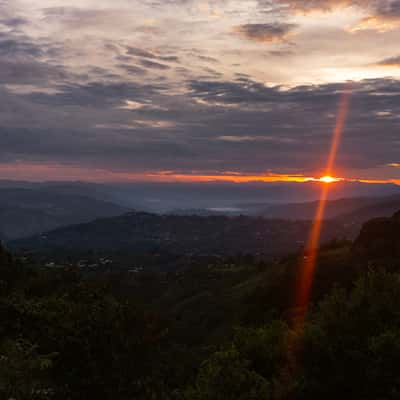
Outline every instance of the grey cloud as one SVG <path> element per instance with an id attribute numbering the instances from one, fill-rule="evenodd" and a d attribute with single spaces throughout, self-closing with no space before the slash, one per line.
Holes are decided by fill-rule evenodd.
<path id="1" fill-rule="evenodd" d="M 129 74 L 136 75 L 143 75 L 147 73 L 146 69 L 144 69 L 135 65 L 125 64 L 118 64 L 117 67 L 122 69 L 129 73 Z"/>
<path id="2" fill-rule="evenodd" d="M 46 63 L 35 61 L 14 61 L 0 60 L 0 83 L 4 84 L 25 85 L 31 84 L 32 85 L 42 85 L 47 86 L 51 80 L 59 81 L 67 79 L 68 75 L 63 69 L 62 67 L 50 65 Z"/>
<path id="3" fill-rule="evenodd" d="M 11 17 L 7 18 L 0 18 L 0 24 L 1 24 L 10 28 L 16 28 L 20 27 L 29 23 L 27 19 L 22 17 Z"/>
<path id="4" fill-rule="evenodd" d="M 379 66 L 396 67 L 400 67 L 400 56 L 396 56 L 394 57 L 390 57 L 382 60 L 377 63 L 375 64 Z"/>
<path id="5" fill-rule="evenodd" d="M 290 56 L 294 54 L 294 51 L 292 50 L 271 50 L 273 51 L 269 51 L 269 55 L 276 57 L 286 57 Z"/>
<path id="6" fill-rule="evenodd" d="M 164 91 L 169 86 L 149 85 L 142 83 L 113 83 L 95 82 L 79 85 L 59 85 L 57 94 L 35 93 L 13 97 L 24 101 L 26 108 L 31 104 L 31 114 L 37 114 L 40 119 L 33 127 L 27 119 L 24 130 L 18 129 L 18 123 L 22 125 L 29 113 L 16 111 L 19 117 L 11 118 L 17 125 L 11 128 L 0 128 L 2 147 L 0 154 L 18 158 L 36 157 L 40 159 L 67 160 L 113 168 L 136 169 L 145 166 L 149 169 L 162 169 L 167 168 L 185 170 L 202 169 L 206 163 L 209 168 L 219 170 L 263 171 L 267 169 L 278 169 L 282 171 L 319 169 L 323 166 L 334 126 L 338 102 L 344 89 L 343 84 L 301 86 L 286 90 L 279 87 L 268 87 L 247 77 L 240 77 L 233 81 L 193 80 L 187 83 L 188 95 L 170 96 Z M 354 83 L 350 113 L 338 159 L 339 165 L 354 168 L 370 168 L 387 163 L 398 156 L 398 120 L 376 114 L 389 111 L 394 114 L 400 113 L 400 81 L 383 79 Z M 134 109 L 120 109 L 126 100 L 150 106 Z M 9 114 L 16 108 L 4 109 L 5 104 L 0 109 Z M 227 141 L 215 139 L 227 136 L 231 139 Z M 56 124 L 57 120 L 60 125 L 50 128 L 49 123 Z M 241 140 L 244 136 L 253 140 Z M 53 115 L 50 121 L 46 115 Z M 125 129 L 117 129 L 120 124 Z"/>
<path id="7" fill-rule="evenodd" d="M 145 59 L 141 59 L 137 61 L 143 66 L 150 69 L 166 70 L 170 69 L 170 66 L 153 61 Z"/>
<path id="8" fill-rule="evenodd" d="M 285 45 L 276 50 L 251 45 L 240 53 L 222 58 L 230 49 L 222 49 L 220 60 L 210 57 L 225 45 L 237 45 L 237 41 L 225 41 L 212 30 L 212 49 L 193 50 L 194 42 L 181 35 L 192 35 L 188 29 L 171 27 L 175 20 L 161 20 L 154 14 L 161 27 L 171 29 L 165 39 L 158 42 L 155 34 L 147 41 L 135 42 L 135 38 L 143 37 L 132 24 L 133 36 L 116 37 L 115 20 L 129 26 L 118 10 L 98 10 L 66 8 L 45 9 L 43 23 L 49 23 L 49 32 L 65 32 L 81 28 L 90 42 L 84 51 L 73 39 L 64 43 L 61 37 L 39 39 L 28 36 L 31 26 L 25 27 L 25 21 L 6 17 L 0 21 L 5 31 L 0 34 L 0 77 L 2 101 L 0 105 L 0 158 L 64 161 L 126 170 L 155 169 L 194 170 L 208 168 L 217 170 L 264 171 L 269 169 L 283 171 L 302 171 L 320 168 L 324 163 L 330 142 L 339 100 L 343 92 L 343 84 L 304 85 L 289 89 L 277 86 L 267 86 L 245 74 L 235 74 L 233 79 L 226 78 L 237 70 L 256 75 L 266 57 L 273 55 L 276 65 L 279 58 L 288 56 Z M 350 111 L 338 160 L 341 165 L 353 168 L 372 168 L 398 159 L 399 149 L 400 82 L 394 79 L 377 79 L 354 83 Z M 348 6 L 349 1 L 318 0 L 307 1 L 293 0 L 277 1 L 262 1 L 264 21 L 278 21 L 269 23 L 249 23 L 236 26 L 236 34 L 252 42 L 269 42 L 285 40 L 297 27 L 289 22 L 292 14 Z M 353 4 L 366 10 L 368 15 L 397 16 L 398 1 L 359 1 Z M 189 5 L 191 0 L 154 1 L 159 7 Z M 250 48 L 258 48 L 254 64 L 247 66 L 247 55 L 252 62 Z M 398 61 L 397 56 L 380 61 L 381 65 L 393 65 Z M 235 17 L 234 24 L 249 20 L 245 13 Z M 101 39 L 99 24 L 110 37 Z M 215 23 L 216 30 L 227 28 L 225 19 L 222 25 Z M 194 40 L 207 40 L 208 36 L 195 35 Z M 260 21 L 260 15 L 251 15 L 250 21 Z M 88 59 L 77 59 L 77 53 L 86 54 Z M 214 67 L 219 62 L 221 72 L 206 67 Z M 208 21 L 195 26 L 212 27 Z M 233 69 L 238 59 L 243 67 Z M 190 13 L 189 21 L 199 17 Z M 164 75 L 164 82 L 157 81 L 160 75 Z M 192 70 L 190 62 L 198 62 Z M 268 77 L 268 71 L 258 77 Z M 302 56 L 300 47 L 296 56 Z M 182 43 L 174 43 L 182 37 Z"/>
<path id="9" fill-rule="evenodd" d="M 374 1 L 373 3 L 375 7 L 375 9 L 378 15 L 380 15 L 390 17 L 400 17 L 400 1 L 398 0 L 381 0 L 379 1 Z"/>
<path id="10" fill-rule="evenodd" d="M 57 93 L 52 94 L 40 93 L 29 94 L 29 98 L 33 101 L 50 105 L 48 106 L 61 105 L 59 106 L 74 105 L 83 107 L 87 106 L 107 108 L 116 106 L 126 99 L 136 99 L 147 98 L 153 96 L 163 89 L 163 86 L 157 85 L 136 84 L 132 82 L 128 83 L 117 82 L 113 83 L 95 82 L 91 82 L 87 84 L 57 85 Z"/>
<path id="11" fill-rule="evenodd" d="M 283 40 L 287 38 L 288 34 L 292 32 L 297 25 L 294 24 L 276 22 L 274 23 L 250 23 L 242 25 L 236 26 L 234 29 L 234 31 L 243 37 L 249 40 L 260 42 L 270 42 Z"/>
<path id="12" fill-rule="evenodd" d="M 217 63 L 219 62 L 216 58 L 208 56 L 200 55 L 195 56 L 200 60 L 203 61 L 213 63 Z"/>
<path id="13" fill-rule="evenodd" d="M 156 58 L 154 54 L 146 50 L 140 48 L 128 46 L 126 50 L 128 50 L 125 52 L 129 55 L 131 55 L 146 58 Z"/>
<path id="14" fill-rule="evenodd" d="M 21 32 L 12 30 L 0 32 L 0 83 L 19 85 L 42 85 L 46 87 L 53 81 L 61 82 L 68 78 L 72 78 L 73 75 L 68 73 L 63 66 L 50 60 L 58 59 L 61 49 L 55 44 L 50 44 L 44 39 L 34 39 Z"/>
<path id="15" fill-rule="evenodd" d="M 140 48 L 129 46 L 126 49 L 126 54 L 132 56 L 154 60 L 169 62 L 179 62 L 179 57 L 170 55 L 167 56 L 154 53 Z"/>
<path id="16" fill-rule="evenodd" d="M 6 32 L 0 32 L 0 56 L 3 57 L 13 58 L 17 57 L 32 58 L 36 58 L 43 55 L 43 50 L 39 43 L 35 43 L 25 36 L 18 34 Z"/>

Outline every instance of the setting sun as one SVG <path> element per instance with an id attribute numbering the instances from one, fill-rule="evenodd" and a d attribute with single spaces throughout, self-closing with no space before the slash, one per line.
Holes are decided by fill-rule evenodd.
<path id="1" fill-rule="evenodd" d="M 332 183 L 340 181 L 340 180 L 341 179 L 330 176 L 324 176 L 320 178 L 319 177 L 319 181 L 323 183 Z"/>

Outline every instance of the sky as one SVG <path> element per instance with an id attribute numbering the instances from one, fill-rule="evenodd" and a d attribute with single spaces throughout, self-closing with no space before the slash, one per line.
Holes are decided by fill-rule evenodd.
<path id="1" fill-rule="evenodd" d="M 33 180 L 162 181 L 300 181 L 323 176 L 342 96 L 349 95 L 349 107 L 332 175 L 351 180 L 400 183 L 400 0 L 251 0 L 78 0 L 0 0 L 0 178 Z"/>

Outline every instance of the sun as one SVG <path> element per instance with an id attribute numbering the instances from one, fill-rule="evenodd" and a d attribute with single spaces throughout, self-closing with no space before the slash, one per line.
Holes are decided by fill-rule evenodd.
<path id="1" fill-rule="evenodd" d="M 324 176 L 318 179 L 320 182 L 325 183 L 331 183 L 338 182 L 340 179 L 327 175 L 328 176 Z"/>

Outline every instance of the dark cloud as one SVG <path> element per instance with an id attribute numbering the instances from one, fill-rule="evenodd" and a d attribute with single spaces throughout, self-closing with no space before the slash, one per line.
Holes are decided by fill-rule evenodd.
<path id="1" fill-rule="evenodd" d="M 393 67 L 400 67 L 400 56 L 396 56 L 394 57 L 390 57 L 382 60 L 377 63 L 376 65 L 380 66 Z"/>
<path id="2" fill-rule="evenodd" d="M 137 75 L 143 75 L 147 73 L 146 69 L 144 69 L 135 65 L 125 64 L 119 64 L 116 66 L 124 70 L 130 74 Z"/>
<path id="3" fill-rule="evenodd" d="M 0 59 L 0 83 L 4 84 L 25 85 L 42 85 L 47 86 L 52 81 L 61 81 L 68 78 L 69 74 L 60 66 L 53 66 L 46 63 L 35 61 L 9 61 Z"/>
<path id="4" fill-rule="evenodd" d="M 49 62 L 49 59 L 59 56 L 59 48 L 55 45 L 49 44 L 44 39 L 34 40 L 23 33 L 11 30 L 9 31 L 0 32 L 0 83 L 6 84 L 29 85 L 42 85 L 47 86 L 50 82 L 55 81 L 60 82 L 73 75 L 67 73 L 63 66 L 56 63 Z"/>
<path id="5" fill-rule="evenodd" d="M 0 106 L 0 138 L 2 145 L 0 156 L 18 159 L 65 161 L 123 170 L 158 169 L 201 170 L 207 168 L 217 170 L 239 170 L 247 172 L 261 172 L 269 169 L 289 172 L 319 170 L 324 164 L 334 126 L 338 102 L 346 87 L 341 84 L 301 86 L 286 90 L 278 86 L 269 87 L 246 76 L 231 81 L 193 80 L 187 82 L 185 95 L 168 94 L 169 86 L 127 82 L 112 83 L 96 82 L 58 85 L 56 93 L 11 94 L 6 92 L 2 93 L 3 102 Z M 399 155 L 398 122 L 396 117 L 400 112 L 400 80 L 376 79 L 353 84 L 350 113 L 338 159 L 339 166 L 351 168 L 372 168 L 386 164 Z M 135 107 L 124 107 L 129 100 Z M 9 127 L 4 125 L 8 114 Z"/>
<path id="6" fill-rule="evenodd" d="M 265 24 L 258 23 L 250 24 L 252 23 L 236 26 L 234 29 L 234 31 L 243 37 L 249 40 L 260 42 L 269 42 L 280 41 L 286 39 L 296 26 L 295 24 L 275 22 L 276 23 L 263 23 Z"/>
<path id="7" fill-rule="evenodd" d="M 319 23 L 308 26 L 306 22 L 295 46 L 288 46 L 286 41 L 296 30 L 294 14 L 318 11 L 328 12 L 340 7 L 354 6 L 370 18 L 392 21 L 398 17 L 400 0 L 310 0 L 258 0 L 260 9 L 233 10 L 235 2 L 215 1 L 195 14 L 197 3 L 192 0 L 144 0 L 139 6 L 160 7 L 145 16 L 152 20 L 148 29 L 134 13 L 125 12 L 127 2 L 116 2 L 116 7 L 60 7 L 41 10 L 44 18 L 29 21 L 10 12 L 0 14 L 0 159 L 66 162 L 119 170 L 135 171 L 144 169 L 189 171 L 200 170 L 259 172 L 269 170 L 298 173 L 319 170 L 325 163 L 339 101 L 345 87 L 336 83 L 290 87 L 266 85 L 262 82 L 284 82 L 289 75 L 290 83 L 315 79 L 322 82 L 327 78 L 318 71 L 306 71 L 308 64 L 303 62 L 309 53 L 316 57 L 310 69 L 317 68 L 322 57 L 328 57 L 332 42 L 323 49 L 311 36 L 319 32 Z M 373 168 L 397 160 L 400 153 L 398 129 L 400 110 L 400 82 L 394 79 L 374 79 L 353 84 L 350 111 L 338 160 L 341 166 L 351 168 Z M 379 61 L 380 66 L 398 66 L 400 61 L 398 56 Z M 238 43 L 231 31 L 227 36 L 225 27 L 236 25 L 235 34 L 249 41 Z M 211 14 L 213 4 L 221 7 L 224 18 Z M 253 43 L 284 42 L 273 46 L 257 46 Z M 177 15 L 169 12 L 165 6 L 176 6 Z M 283 65 L 293 53 L 294 65 Z M 351 35 L 349 48 L 358 36 Z M 354 58 L 346 65 L 354 68 Z M 334 60 L 343 56 L 339 49 Z M 343 64 L 335 65 L 339 72 Z"/>
<path id="8" fill-rule="evenodd" d="M 196 55 L 197 58 L 202 61 L 213 63 L 217 63 L 219 62 L 216 58 L 208 56 L 200 55 Z"/>
<path id="9" fill-rule="evenodd" d="M 129 46 L 126 49 L 126 54 L 130 56 L 132 56 L 154 60 L 169 62 L 179 62 L 179 57 L 171 55 L 166 56 L 164 55 L 156 54 L 147 50 L 135 47 Z"/>
<path id="10" fill-rule="evenodd" d="M 180 61 L 179 57 L 175 56 L 159 56 L 158 59 L 166 62 L 172 62 L 176 63 Z"/>
<path id="11" fill-rule="evenodd" d="M 375 10 L 378 15 L 390 17 L 400 17 L 400 1 L 398 0 L 381 0 L 377 1 L 374 1 L 373 4 L 375 8 Z"/>
<path id="12" fill-rule="evenodd" d="M 18 17 L 10 17 L 8 18 L 0 18 L 0 24 L 6 26 L 10 28 L 16 28 L 20 27 L 29 23 L 27 19 L 26 18 Z"/>
<path id="13" fill-rule="evenodd" d="M 34 42 L 30 40 L 25 36 L 17 34 L 6 32 L 0 32 L 0 57 L 14 58 L 19 57 L 28 58 L 35 58 L 39 57 L 43 55 L 43 50 L 40 44 Z"/>
<path id="14" fill-rule="evenodd" d="M 87 106 L 104 108 L 111 107 L 115 107 L 125 100 L 130 99 L 138 99 L 147 98 L 155 95 L 165 87 L 158 85 L 142 84 L 130 82 L 129 83 L 117 82 L 92 82 L 85 84 L 66 84 L 56 86 L 57 92 L 53 94 L 39 93 L 33 93 L 28 96 L 33 101 L 51 106 L 57 105 L 62 106 L 72 105 L 83 107 Z"/>
<path id="15" fill-rule="evenodd" d="M 139 59 L 138 62 L 143 66 L 150 69 L 166 70 L 170 69 L 170 66 L 165 64 L 163 64 L 153 61 L 146 59 Z"/>
<path id="16" fill-rule="evenodd" d="M 135 56 L 139 57 L 148 58 L 153 59 L 151 58 L 156 58 L 156 57 L 153 53 L 143 49 L 135 47 L 129 46 L 126 49 L 126 54 Z"/>

